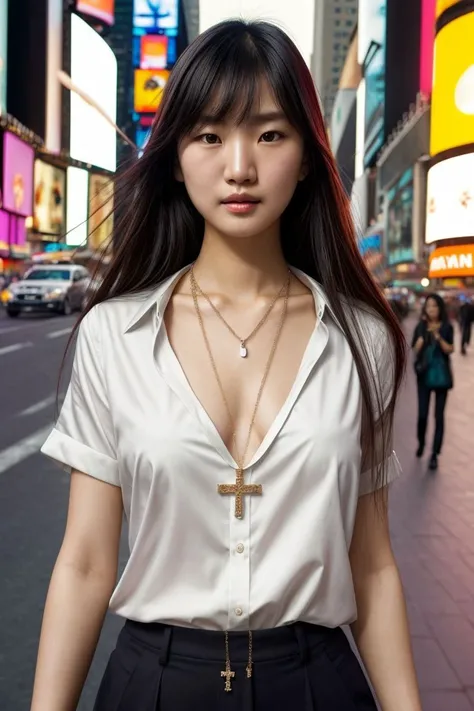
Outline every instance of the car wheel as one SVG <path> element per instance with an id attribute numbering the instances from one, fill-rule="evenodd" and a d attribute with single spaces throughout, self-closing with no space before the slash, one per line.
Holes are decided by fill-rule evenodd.
<path id="1" fill-rule="evenodd" d="M 7 308 L 7 315 L 11 318 L 16 318 L 19 316 L 20 312 L 18 311 L 8 310 Z"/>
<path id="2" fill-rule="evenodd" d="M 66 298 L 63 305 L 62 310 L 63 315 L 68 316 L 72 315 L 72 307 L 70 301 Z"/>

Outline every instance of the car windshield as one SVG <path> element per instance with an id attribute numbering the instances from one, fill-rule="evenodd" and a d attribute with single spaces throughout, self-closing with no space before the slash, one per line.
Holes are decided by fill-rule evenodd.
<path id="1" fill-rule="evenodd" d="M 37 270 L 33 271 L 26 275 L 25 280 L 70 280 L 71 276 L 70 270 L 56 269 L 52 269 L 50 270 Z"/>

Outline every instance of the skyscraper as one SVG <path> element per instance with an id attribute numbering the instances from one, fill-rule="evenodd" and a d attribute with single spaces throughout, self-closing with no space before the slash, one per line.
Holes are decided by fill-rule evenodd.
<path id="1" fill-rule="evenodd" d="M 352 34 L 357 23 L 358 9 L 358 0 L 316 0 L 315 13 L 314 52 L 312 56 L 311 69 L 320 96 L 325 118 L 329 122 L 331 115 L 335 97 L 338 88 L 339 80 Z"/>

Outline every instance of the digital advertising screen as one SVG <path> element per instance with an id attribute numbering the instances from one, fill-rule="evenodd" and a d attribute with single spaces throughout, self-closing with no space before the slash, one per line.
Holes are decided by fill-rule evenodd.
<path id="1" fill-rule="evenodd" d="M 429 265 L 429 278 L 440 278 L 463 277 L 474 276 L 474 244 L 468 244 L 466 245 L 454 245 L 446 247 L 439 247 L 435 249 L 430 256 Z"/>
<path id="2" fill-rule="evenodd" d="M 462 1 L 460 0 L 436 0 L 436 18 L 440 17 L 446 10 Z"/>
<path id="3" fill-rule="evenodd" d="M 77 0 L 76 5 L 76 10 L 87 15 L 103 22 L 109 25 L 113 25 L 114 21 L 114 10 L 115 0 Z"/>
<path id="4" fill-rule="evenodd" d="M 20 216 L 28 217 L 32 215 L 33 209 L 33 182 L 34 160 L 34 149 L 15 135 L 7 131 L 3 135 L 3 208 Z"/>
<path id="5" fill-rule="evenodd" d="M 88 171 L 74 166 L 67 169 L 67 193 L 66 226 L 67 231 L 66 238 L 66 244 L 70 246 L 86 245 L 88 236 Z"/>
<path id="6" fill-rule="evenodd" d="M 110 240 L 112 234 L 114 221 L 111 212 L 113 210 L 114 182 L 104 176 L 91 174 L 89 178 L 89 235 L 88 240 L 89 248 L 93 250 L 98 250 Z"/>
<path id="7" fill-rule="evenodd" d="M 365 88 L 365 148 L 364 165 L 369 166 L 384 143 L 385 84 L 385 78 L 386 62 L 385 58 L 386 48 L 386 22 L 387 0 L 361 0 L 359 4 L 358 36 L 359 40 L 358 51 L 359 63 L 364 66 Z"/>
<path id="8" fill-rule="evenodd" d="M 157 30 L 162 29 L 178 29 L 178 0 L 134 0 L 134 6 L 133 23 L 135 27 Z"/>
<path id="9" fill-rule="evenodd" d="M 169 71 L 165 70 L 147 70 L 140 69 L 135 70 L 134 93 L 134 110 L 138 113 L 155 113 L 161 101 L 162 94 L 167 82 L 169 75 Z"/>
<path id="10" fill-rule="evenodd" d="M 35 163 L 34 174 L 34 203 L 33 226 L 35 231 L 49 235 L 62 235 L 65 230 L 65 191 L 66 175 L 65 171 L 41 160 L 37 159 Z"/>
<path id="11" fill-rule="evenodd" d="M 435 42 L 434 69 L 431 114 L 431 136 L 430 151 L 432 156 L 453 148 L 474 143 L 474 12 L 470 12 L 454 20 L 442 28 L 437 35 Z"/>
<path id="12" fill-rule="evenodd" d="M 420 70 L 419 87 L 421 92 L 428 96 L 431 94 L 433 79 L 433 64 L 435 31 L 435 18 L 436 0 L 422 0 L 421 9 L 422 14 L 421 19 L 420 46 Z"/>
<path id="13" fill-rule="evenodd" d="M 6 88 L 7 66 L 7 10 L 8 0 L 0 0 L 0 113 L 6 112 Z"/>
<path id="14" fill-rule="evenodd" d="M 441 240 L 465 237 L 474 237 L 474 152 L 448 159 L 436 164 L 428 171 L 427 192 L 426 243 L 433 243 Z"/>
<path id="15" fill-rule="evenodd" d="M 73 14 L 71 18 L 71 76 L 73 83 L 95 101 L 112 121 L 116 123 L 117 97 L 117 60 L 112 50 L 102 37 L 82 19 Z M 111 171 L 116 170 L 116 131 L 99 112 L 75 93 L 71 91 L 70 154 L 73 159 Z"/>
<path id="16" fill-rule="evenodd" d="M 165 35 L 142 35 L 140 38 L 140 69 L 166 69 L 168 62 L 168 50 L 169 38 Z"/>
<path id="17" fill-rule="evenodd" d="M 387 200 L 386 240 L 387 248 L 387 262 L 389 266 L 414 260 L 412 220 L 414 191 L 413 180 L 413 169 L 409 168 L 400 178 L 388 193 Z"/>

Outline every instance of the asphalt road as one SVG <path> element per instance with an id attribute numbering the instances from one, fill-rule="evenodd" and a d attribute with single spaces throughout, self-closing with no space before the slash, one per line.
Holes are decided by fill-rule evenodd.
<path id="1" fill-rule="evenodd" d="M 446 440 L 437 473 L 427 471 L 427 461 L 415 459 L 416 403 L 414 376 L 410 367 L 397 412 L 395 444 L 405 475 L 394 484 L 391 499 L 391 523 L 393 542 L 407 596 L 414 650 L 425 711 L 474 711 L 474 458 L 473 454 L 474 410 L 474 343 L 468 356 L 454 355 L 455 388 L 448 398 Z M 9 320 L 0 308 L 0 711 L 29 711 L 34 669 L 43 607 L 50 575 L 64 532 L 69 483 L 67 474 L 37 452 L 53 424 L 58 373 L 66 343 L 76 317 L 38 316 Z M 78 711 L 91 711 L 100 679 L 122 622 L 108 616 Z M 71 362 L 66 366 L 61 393 L 65 393 Z M 125 529 L 121 552 L 121 568 L 126 561 Z M 414 322 L 406 322 L 407 333 L 413 328 Z"/>
<path id="2" fill-rule="evenodd" d="M 50 576 L 64 531 L 67 507 L 69 480 L 66 473 L 37 452 L 53 425 L 58 375 L 66 344 L 77 316 L 22 316 L 18 319 L 8 319 L 0 308 L 0 623 L 0 711 L 29 711 L 37 647 L 43 608 Z M 90 711 L 101 676 L 121 625 L 118 619 L 108 616 L 78 711 Z M 69 379 L 71 358 L 68 359 L 60 392 L 64 393 Z M 123 540 L 121 564 L 125 562 L 126 550 Z"/>

